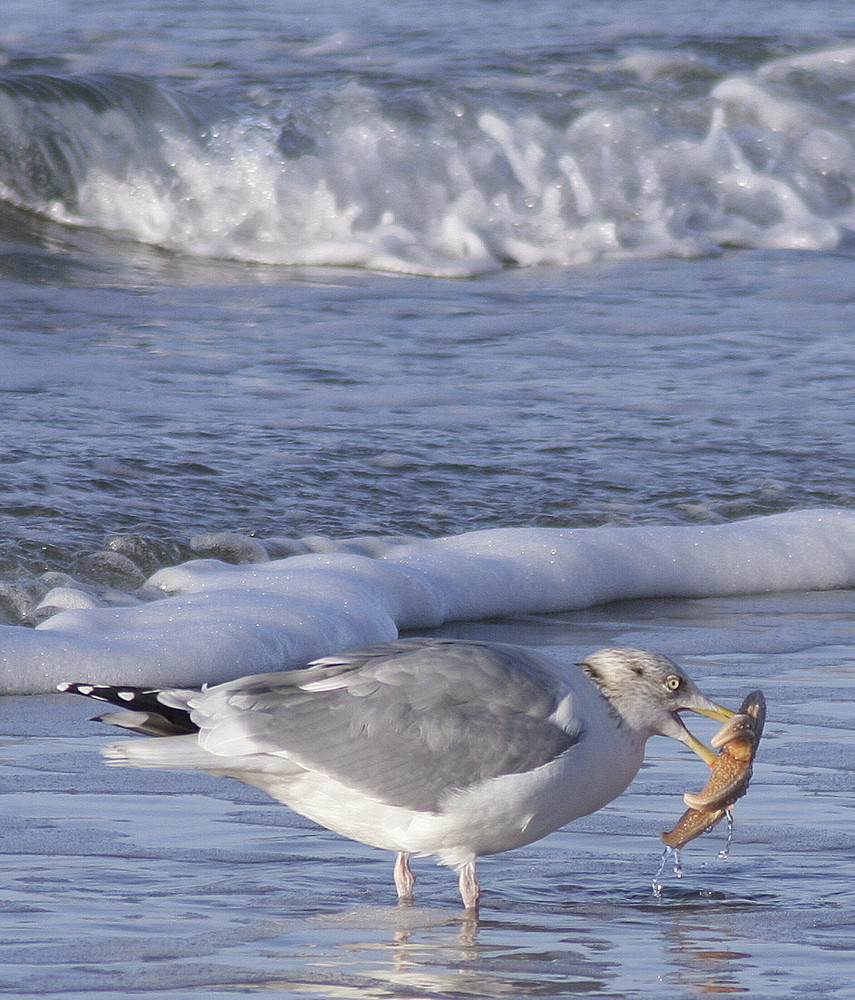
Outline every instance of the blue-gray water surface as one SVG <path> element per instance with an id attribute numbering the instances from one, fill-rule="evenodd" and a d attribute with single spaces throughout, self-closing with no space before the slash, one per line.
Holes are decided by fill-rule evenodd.
<path id="1" fill-rule="evenodd" d="M 108 283 L 43 285 L 19 279 L 5 282 L 2 528 L 5 563 L 66 568 L 79 549 L 99 547 L 107 533 L 140 527 L 163 538 L 185 540 L 198 531 L 237 530 L 274 534 L 444 533 L 489 526 L 706 521 L 807 506 L 850 505 L 855 492 L 850 433 L 855 420 L 851 351 L 850 256 L 745 252 L 703 261 L 602 264 L 568 272 L 521 271 L 463 281 L 334 272 L 277 275 L 224 265 L 183 265 L 191 280 L 178 286 L 124 269 Z"/>

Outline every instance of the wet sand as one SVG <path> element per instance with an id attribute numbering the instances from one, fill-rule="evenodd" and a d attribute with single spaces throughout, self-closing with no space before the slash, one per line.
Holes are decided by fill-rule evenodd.
<path id="1" fill-rule="evenodd" d="M 600 645 L 629 644 L 658 649 L 678 659 L 709 695 L 735 708 L 750 689 L 761 688 L 768 699 L 768 721 L 749 794 L 736 805 L 734 839 L 729 858 L 718 857 L 727 835 L 723 824 L 682 851 L 683 878 L 666 869 L 660 899 L 651 888 L 661 857 L 660 836 L 683 810 L 682 793 L 704 784 L 703 766 L 687 749 L 663 739 L 651 741 L 647 763 L 629 791 L 609 807 L 528 847 L 480 862 L 484 897 L 478 922 L 464 918 L 453 875 L 427 859 L 417 862 L 417 901 L 411 908 L 394 905 L 390 856 L 322 831 L 248 787 L 200 775 L 111 769 L 103 766 L 97 749 L 112 736 L 88 720 L 93 706 L 69 696 L 8 697 L 0 701 L 0 832 L 0 994 L 28 997 L 83 998 L 288 997 L 431 998 L 588 995 L 629 998 L 681 998 L 745 992 L 762 997 L 851 997 L 855 892 L 851 871 L 855 793 L 855 592 L 832 592 L 725 599 L 628 602 L 552 617 L 448 626 L 441 634 L 529 643 L 570 659 Z M 708 741 L 716 724 L 692 719 L 693 732 Z"/>

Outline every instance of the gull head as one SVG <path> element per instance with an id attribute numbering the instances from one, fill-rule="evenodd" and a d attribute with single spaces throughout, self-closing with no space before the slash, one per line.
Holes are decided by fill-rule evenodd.
<path id="1" fill-rule="evenodd" d="M 585 673 L 623 723 L 633 729 L 644 739 L 657 734 L 673 738 L 687 745 L 710 765 L 716 755 L 690 733 L 680 717 L 680 712 L 689 711 L 723 722 L 731 718 L 735 713 L 709 700 L 675 662 L 658 653 L 629 648 L 611 648 L 600 650 L 588 656 L 580 665 Z"/>

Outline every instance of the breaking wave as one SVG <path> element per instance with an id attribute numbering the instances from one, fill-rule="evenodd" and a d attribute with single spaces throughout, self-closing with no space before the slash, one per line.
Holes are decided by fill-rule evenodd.
<path id="1" fill-rule="evenodd" d="M 689 55 L 638 51 L 597 67 L 600 80 L 560 99 L 466 88 L 387 89 L 358 81 L 295 97 L 289 91 L 257 108 L 250 99 L 226 101 L 177 91 L 152 80 L 122 75 L 0 75 L 0 199 L 63 224 L 89 227 L 187 255 L 281 264 L 352 266 L 435 275 L 471 275 L 506 266 L 573 265 L 597 259 L 709 255 L 730 247 L 829 251 L 844 242 L 855 224 L 855 138 L 852 113 L 855 55 L 854 46 L 779 59 L 735 75 Z"/>

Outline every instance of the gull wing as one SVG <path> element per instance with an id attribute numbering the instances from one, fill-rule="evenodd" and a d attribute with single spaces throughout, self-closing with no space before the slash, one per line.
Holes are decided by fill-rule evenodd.
<path id="1" fill-rule="evenodd" d="M 381 801 L 422 811 L 439 811 L 446 796 L 494 777 L 532 770 L 557 758 L 580 740 L 583 728 L 572 721 L 561 726 L 552 720 L 559 704 L 570 690 L 558 667 L 519 648 L 497 644 L 411 640 L 326 658 L 302 670 L 259 675 L 213 687 L 186 700 L 204 750 L 223 758 L 224 767 L 250 754 L 279 756 L 303 769 L 322 773 Z"/>

